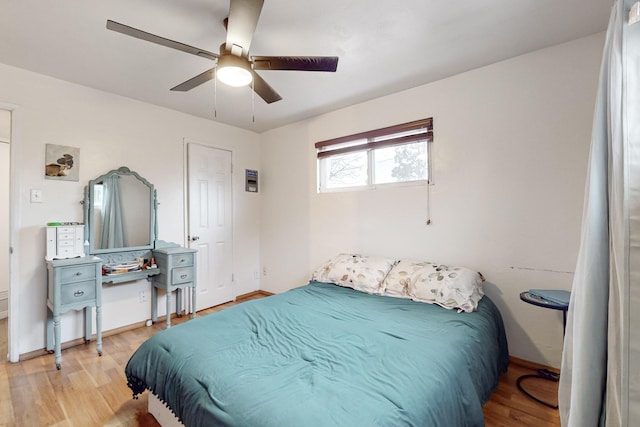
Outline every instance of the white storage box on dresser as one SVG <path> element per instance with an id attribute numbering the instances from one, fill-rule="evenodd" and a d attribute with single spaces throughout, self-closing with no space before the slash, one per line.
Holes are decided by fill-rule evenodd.
<path id="1" fill-rule="evenodd" d="M 70 223 L 57 226 L 46 226 L 46 260 L 80 257 L 84 256 L 84 224 L 76 223 Z"/>

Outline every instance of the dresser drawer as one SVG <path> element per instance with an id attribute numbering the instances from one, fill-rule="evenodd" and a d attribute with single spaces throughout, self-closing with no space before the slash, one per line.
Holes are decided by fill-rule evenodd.
<path id="1" fill-rule="evenodd" d="M 57 233 L 59 237 L 62 235 L 71 235 L 73 236 L 75 234 L 77 227 L 66 227 L 58 226 L 57 229 Z"/>
<path id="2" fill-rule="evenodd" d="M 59 247 L 57 257 L 62 258 L 73 258 L 74 256 L 74 247 L 72 246 L 67 246 L 63 247 Z"/>
<path id="3" fill-rule="evenodd" d="M 57 235 L 59 241 L 62 240 L 71 240 L 71 241 L 75 240 L 76 237 L 75 232 L 66 233 L 62 233 L 59 231 Z"/>
<path id="4" fill-rule="evenodd" d="M 72 239 L 62 239 L 58 240 L 58 249 L 61 250 L 65 248 L 68 248 L 73 249 L 75 245 L 75 241 Z"/>
<path id="5" fill-rule="evenodd" d="M 182 268 L 176 268 L 172 270 L 172 284 L 175 285 L 189 282 L 193 281 L 193 276 L 194 272 L 192 267 L 186 267 Z"/>
<path id="6" fill-rule="evenodd" d="M 63 284 L 60 289 L 61 295 L 61 303 L 62 305 L 94 300 L 96 296 L 96 283 L 94 279 L 90 281 L 73 283 L 71 284 Z"/>
<path id="7" fill-rule="evenodd" d="M 171 255 L 172 259 L 172 263 L 173 267 L 178 267 L 176 268 L 183 267 L 192 266 L 194 263 L 194 254 L 192 253 L 186 253 L 184 254 L 175 254 Z"/>
<path id="8" fill-rule="evenodd" d="M 63 268 L 60 269 L 60 283 L 64 284 L 70 282 L 77 282 L 96 278 L 96 268 L 93 264 L 91 265 L 79 266 L 75 266 Z"/>

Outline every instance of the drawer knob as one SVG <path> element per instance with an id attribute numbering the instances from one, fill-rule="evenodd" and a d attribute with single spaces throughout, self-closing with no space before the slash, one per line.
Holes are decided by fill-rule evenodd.
<path id="1" fill-rule="evenodd" d="M 76 290 L 78 291 L 75 291 L 73 295 L 76 297 L 79 297 L 84 295 L 84 291 L 80 290 Z"/>
<path id="2" fill-rule="evenodd" d="M 76 272 L 75 275 L 77 276 L 81 276 L 82 274 L 82 272 Z"/>
<path id="3" fill-rule="evenodd" d="M 183 274 L 179 277 L 182 279 L 186 279 L 188 276 L 187 274 Z"/>

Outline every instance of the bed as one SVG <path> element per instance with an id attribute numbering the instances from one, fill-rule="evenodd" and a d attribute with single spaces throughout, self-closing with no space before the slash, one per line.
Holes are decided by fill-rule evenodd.
<path id="1" fill-rule="evenodd" d="M 134 397 L 147 389 L 186 426 L 462 426 L 484 426 L 482 405 L 489 399 L 508 363 L 508 350 L 501 316 L 495 305 L 487 296 L 481 297 L 470 312 L 400 297 L 371 293 L 336 284 L 312 280 L 308 284 L 277 295 L 243 303 L 159 332 L 141 345 L 128 362 L 125 372 Z"/>

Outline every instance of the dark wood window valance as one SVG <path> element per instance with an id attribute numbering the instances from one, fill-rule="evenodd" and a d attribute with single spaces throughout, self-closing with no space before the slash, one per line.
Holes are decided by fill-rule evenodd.
<path id="1" fill-rule="evenodd" d="M 332 139 L 315 143 L 315 147 L 318 151 L 318 158 L 359 151 L 374 149 L 426 140 L 429 142 L 433 141 L 433 118 L 427 118 L 406 123 Z"/>

